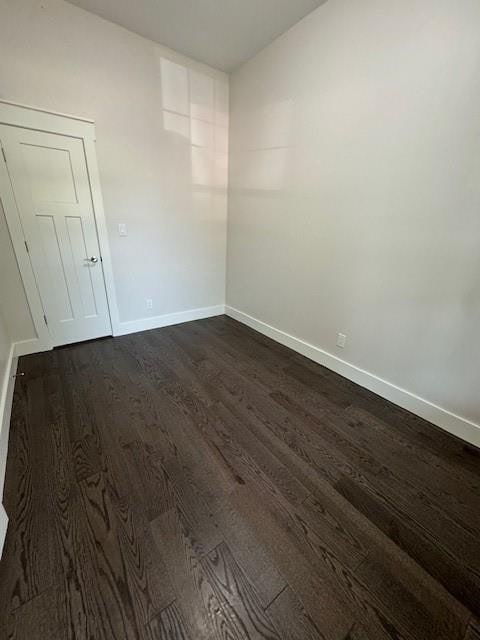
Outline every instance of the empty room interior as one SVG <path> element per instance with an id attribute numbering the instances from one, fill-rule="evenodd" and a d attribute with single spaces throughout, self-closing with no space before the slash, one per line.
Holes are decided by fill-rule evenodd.
<path id="1" fill-rule="evenodd" d="M 480 640 L 480 1 L 471 0 L 0 0 L 0 640 Z"/>

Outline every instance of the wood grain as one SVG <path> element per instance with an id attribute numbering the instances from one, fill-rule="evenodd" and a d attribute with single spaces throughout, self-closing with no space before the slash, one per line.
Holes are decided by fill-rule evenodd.
<path id="1" fill-rule="evenodd" d="M 480 621 L 476 620 L 472 620 L 469 625 L 465 636 L 465 640 L 480 640 Z"/>
<path id="2" fill-rule="evenodd" d="M 16 382 L 4 498 L 10 521 L 0 572 L 0 637 L 18 640 L 242 640 L 476 640 L 480 638 L 480 451 L 227 317 L 218 317 L 147 332 L 78 344 L 22 358 L 19 367 L 27 374 Z"/>
<path id="3" fill-rule="evenodd" d="M 184 621 L 183 616 L 176 602 L 175 601 L 164 609 L 154 618 L 147 624 L 147 636 L 149 640 L 189 640 Z"/>
<path id="4" fill-rule="evenodd" d="M 300 601 L 291 588 L 286 587 L 270 605 L 267 610 L 276 623 L 280 637 L 284 640 L 324 640 L 325 636 L 318 628 L 312 619 L 308 614 Z"/>
<path id="5" fill-rule="evenodd" d="M 13 614 L 14 622 L 10 629 L 9 640 L 28 638 L 32 640 L 44 640 L 48 638 L 56 638 L 83 637 L 80 633 L 71 634 L 68 625 L 66 610 L 67 606 L 67 597 L 60 586 L 54 585 L 26 603 Z M 83 636 L 87 638 L 88 634 Z"/>
<path id="6" fill-rule="evenodd" d="M 234 558 L 229 548 L 225 543 L 221 543 L 209 554 L 202 559 L 202 566 L 206 575 L 220 604 L 225 611 L 225 615 L 231 620 L 235 620 L 239 627 L 248 638 L 263 640 L 279 640 L 279 636 L 269 616 L 264 610 L 255 589 L 246 577 L 244 573 Z"/>
<path id="7" fill-rule="evenodd" d="M 58 550 L 55 544 L 55 530 L 50 514 L 50 503 L 49 499 L 51 479 L 48 450 L 48 433 L 45 418 L 45 400 L 42 377 L 36 377 L 17 385 L 13 418 L 14 423 L 12 436 L 15 440 L 15 469 L 13 473 L 16 480 L 15 497 L 8 500 L 14 504 L 9 506 L 9 533 L 4 554 L 8 557 L 8 562 L 2 562 L 0 577 L 0 610 L 10 611 L 27 602 L 54 584 L 58 576 Z M 11 497 L 14 491 L 7 490 Z"/>

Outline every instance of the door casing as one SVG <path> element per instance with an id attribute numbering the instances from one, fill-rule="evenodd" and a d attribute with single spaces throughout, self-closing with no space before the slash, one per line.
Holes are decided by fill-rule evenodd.
<path id="1" fill-rule="evenodd" d="M 119 335 L 119 318 L 108 237 L 95 148 L 96 135 L 94 121 L 74 116 L 56 113 L 33 107 L 0 100 L 0 123 L 25 128 L 75 137 L 83 140 L 86 161 L 103 269 L 109 312 L 113 335 Z M 44 320 L 42 303 L 26 247 L 21 223 L 5 162 L 0 157 L 0 195 L 30 310 L 37 337 L 32 339 L 16 343 L 15 356 L 53 349 L 52 339 Z"/>

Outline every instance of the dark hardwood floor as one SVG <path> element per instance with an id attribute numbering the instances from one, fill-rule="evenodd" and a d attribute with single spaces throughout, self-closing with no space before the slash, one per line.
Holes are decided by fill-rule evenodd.
<path id="1" fill-rule="evenodd" d="M 0 637 L 24 640 L 124 640 L 237 640 L 244 639 L 293 640 L 475 640 L 480 638 L 480 452 L 414 416 L 228 318 L 220 317 L 138 334 L 77 345 L 21 359 L 14 401 L 5 497 L 10 523 L 0 571 Z"/>

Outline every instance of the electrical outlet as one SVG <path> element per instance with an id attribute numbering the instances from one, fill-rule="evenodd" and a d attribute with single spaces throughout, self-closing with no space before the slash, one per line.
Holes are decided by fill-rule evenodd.
<path id="1" fill-rule="evenodd" d="M 339 333 L 337 335 L 337 343 L 336 343 L 339 348 L 345 348 L 347 337 L 345 334 Z"/>
<path id="2" fill-rule="evenodd" d="M 152 309 L 153 307 L 153 300 L 151 299 L 146 299 L 146 305 L 147 309 Z"/>
<path id="3" fill-rule="evenodd" d="M 127 228 L 125 223 L 121 223 L 119 224 L 118 225 L 119 235 L 122 236 L 127 236 Z"/>

